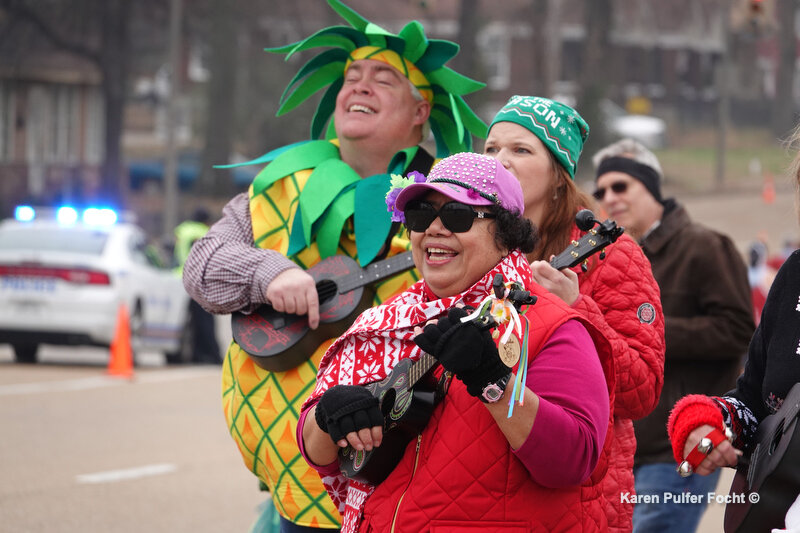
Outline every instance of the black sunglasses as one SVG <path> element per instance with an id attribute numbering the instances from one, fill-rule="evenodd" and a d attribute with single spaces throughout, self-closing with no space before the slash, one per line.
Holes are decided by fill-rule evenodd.
<path id="1" fill-rule="evenodd" d="M 446 203 L 437 210 L 432 204 L 422 201 L 412 201 L 407 204 L 404 212 L 407 230 L 423 233 L 438 216 L 445 228 L 454 233 L 462 233 L 470 230 L 476 218 L 485 219 L 495 218 L 494 214 L 476 211 L 469 205 L 454 201 Z"/>
<path id="2" fill-rule="evenodd" d="M 615 182 L 610 185 L 610 189 L 616 194 L 623 194 L 627 190 L 628 186 L 627 182 L 619 181 L 621 182 Z M 605 186 L 604 188 L 598 188 L 593 194 L 594 198 L 599 201 L 603 200 L 606 190 Z"/>

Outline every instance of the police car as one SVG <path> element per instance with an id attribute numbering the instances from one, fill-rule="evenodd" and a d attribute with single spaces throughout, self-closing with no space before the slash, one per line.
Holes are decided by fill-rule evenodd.
<path id="1" fill-rule="evenodd" d="M 38 350 L 41 344 L 111 346 L 120 310 L 124 304 L 128 312 L 133 352 L 148 350 L 164 351 L 168 363 L 191 362 L 193 349 L 189 317 L 189 300 L 178 274 L 161 265 L 156 255 L 149 253 L 145 232 L 133 222 L 120 219 L 114 210 L 102 208 L 77 209 L 70 207 L 40 209 L 29 206 L 18 206 L 14 218 L 0 222 L 0 343 L 12 344 L 17 363 L 36 363 Z"/>

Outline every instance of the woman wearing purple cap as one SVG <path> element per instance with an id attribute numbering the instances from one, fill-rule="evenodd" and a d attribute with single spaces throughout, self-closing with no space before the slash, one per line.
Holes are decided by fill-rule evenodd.
<path id="1" fill-rule="evenodd" d="M 524 215 L 536 225 L 540 239 L 534 251 L 528 254 L 535 281 L 562 300 L 601 331 L 611 341 L 616 377 L 613 411 L 614 417 L 601 461 L 587 484 L 585 493 L 590 499 L 599 493 L 605 494 L 609 531 L 631 532 L 633 507 L 630 496 L 635 494 L 632 468 L 636 445 L 632 420 L 647 416 L 657 405 L 663 382 L 664 354 L 664 323 L 659 289 L 653 277 L 649 262 L 638 245 L 625 234 L 607 248 L 604 261 L 592 256 L 585 272 L 579 267 L 557 271 L 547 261 L 585 234 L 574 223 L 575 214 L 581 209 L 593 205 L 592 199 L 578 188 L 573 181 L 577 165 L 589 128 L 581 116 L 571 107 L 545 98 L 514 95 L 493 119 L 483 153 L 496 158 L 520 180 L 525 199 Z"/>
<path id="2" fill-rule="evenodd" d="M 414 262 L 424 278 L 388 303 L 364 311 L 347 332 L 330 346 L 321 363 L 316 387 L 301 411 L 297 437 L 305 458 L 317 470 L 344 518 L 342 531 L 533 531 L 602 530 L 596 519 L 603 511 L 600 498 L 587 510 L 581 502 L 581 485 L 596 467 L 603 445 L 609 416 L 609 396 L 614 377 L 609 344 L 596 328 L 536 283 L 525 255 L 537 245 L 531 222 L 523 218 L 524 200 L 518 180 L 493 158 L 465 152 L 441 160 L 426 177 L 418 174 L 393 180 L 398 187 L 386 196 L 394 218 L 405 222 L 410 235 Z M 436 399 L 430 420 L 400 453 L 399 463 L 377 484 L 346 478 L 340 473 L 339 448 L 369 451 L 389 444 L 384 441 L 384 413 L 388 410 L 363 386 L 383 379 L 403 360 L 419 361 L 424 352 L 433 356 Z M 488 309 L 497 324 L 494 333 L 473 318 Z M 515 293 L 520 311 L 509 302 Z M 523 298 L 535 295 L 535 304 Z"/>

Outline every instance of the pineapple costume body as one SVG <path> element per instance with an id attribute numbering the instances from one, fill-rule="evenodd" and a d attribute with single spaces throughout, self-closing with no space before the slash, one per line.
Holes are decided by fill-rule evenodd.
<path id="1" fill-rule="evenodd" d="M 318 363 L 333 339 L 323 343 L 300 366 L 285 372 L 270 372 L 258 367 L 242 348 L 232 341 L 224 361 L 222 387 L 224 412 L 230 432 L 237 444 L 246 465 L 269 489 L 279 513 L 296 524 L 321 528 L 337 528 L 340 524 L 340 515 L 333 505 L 316 471 L 310 468 L 299 452 L 296 440 L 296 429 L 301 405 L 314 389 Z M 305 269 L 322 260 L 321 248 L 359 260 L 354 217 L 346 216 L 331 248 L 330 241 L 323 242 L 324 226 L 330 218 L 315 222 L 319 229 L 307 245 L 303 245 L 301 235 L 302 216 L 297 213 L 298 207 L 313 199 L 319 204 L 322 194 L 314 182 L 322 183 L 334 197 L 352 197 L 346 211 L 353 212 L 356 199 L 369 193 L 358 194 L 356 184 L 384 192 L 389 190 L 389 174 L 374 176 L 361 180 L 353 171 L 343 179 L 347 167 L 339 158 L 335 142 L 315 141 L 308 144 L 318 143 L 314 152 L 324 151 L 325 156 L 315 158 L 313 166 L 294 171 L 284 177 L 270 176 L 265 171 L 258 175 L 250 189 L 250 205 L 255 244 L 259 247 L 279 251 Z M 406 251 L 411 247 L 403 231 L 391 223 L 382 197 L 368 200 L 372 204 L 377 202 L 383 221 L 368 225 L 389 228 L 380 243 L 390 242 L 388 256 Z M 414 268 L 377 283 L 374 305 L 401 292 L 419 279 Z M 395 159 L 401 167 L 393 169 L 404 173 L 412 170 L 427 173 L 434 159 L 422 149 L 413 148 L 400 153 Z M 265 170 L 275 166 L 280 169 L 287 158 L 279 155 Z M 284 154 L 298 159 L 297 149 Z M 297 160 L 294 167 L 309 166 Z M 396 232 L 389 240 L 389 232 Z M 324 238 L 331 240 L 329 232 Z"/>
<path id="2" fill-rule="evenodd" d="M 445 64 L 459 52 L 459 46 L 446 40 L 428 39 L 420 22 L 411 20 L 396 35 L 374 24 L 338 0 L 327 0 L 329 5 L 347 24 L 324 28 L 296 43 L 266 50 L 291 58 L 294 54 L 320 48 L 326 49 L 304 64 L 282 94 L 278 116 L 291 111 L 318 91 L 322 91 L 311 125 L 310 140 L 283 147 L 254 160 L 227 167 L 269 163 L 256 177 L 250 189 L 250 207 L 255 245 L 281 252 L 305 269 L 336 253 L 348 255 L 365 267 L 381 254 L 392 255 L 409 249 L 409 242 L 388 214 L 385 197 L 390 188 L 390 173 L 405 174 L 413 170 L 426 174 L 434 162 L 432 156 L 416 146 L 400 151 L 392 159 L 386 173 L 362 178 L 340 159 L 333 116 L 347 67 L 355 60 L 377 60 L 392 66 L 410 81 L 415 91 L 431 105 L 428 120 L 439 158 L 472 149 L 472 135 L 485 139 L 488 128 L 462 98 L 486 85 L 455 72 Z M 300 407 L 315 385 L 317 365 L 330 342 L 325 342 L 301 365 L 287 372 L 268 372 L 258 367 L 236 343 L 230 346 L 223 367 L 223 405 L 230 432 L 237 443 L 247 467 L 268 486 L 280 515 L 297 524 L 320 528 L 338 528 L 340 520 L 316 472 L 308 466 L 299 453 L 295 435 Z M 404 290 L 418 279 L 414 269 L 376 284 L 375 305 Z"/>

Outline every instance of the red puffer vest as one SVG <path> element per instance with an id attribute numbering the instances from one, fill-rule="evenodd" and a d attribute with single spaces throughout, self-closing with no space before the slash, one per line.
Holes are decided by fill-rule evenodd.
<path id="1" fill-rule="evenodd" d="M 448 393 L 417 440 L 409 445 L 399 465 L 367 500 L 360 532 L 419 532 L 444 533 L 467 531 L 527 532 L 532 531 L 600 531 L 605 530 L 604 501 L 599 491 L 595 500 L 580 502 L 586 487 L 578 486 L 560 489 L 547 488 L 535 483 L 522 463 L 514 456 L 506 439 L 480 401 L 468 395 L 465 386 L 458 380 L 452 380 Z M 609 386 L 613 392 L 614 371 L 608 343 L 597 330 L 557 298 L 536 286 L 534 292 L 540 299 L 525 312 L 530 324 L 529 341 L 530 354 L 536 354 L 555 330 L 568 319 L 577 319 L 586 327 L 596 344 Z M 605 466 L 598 465 L 595 471 L 605 472 Z"/>

